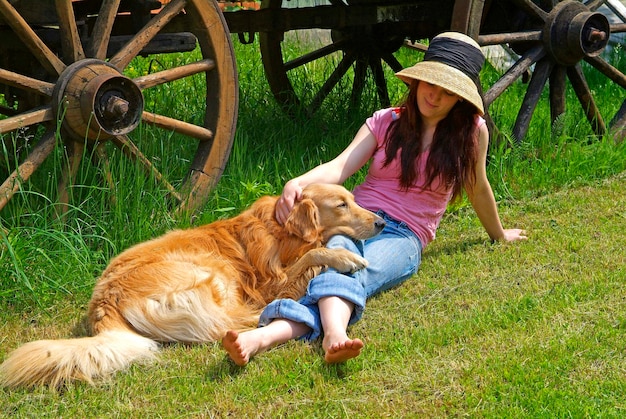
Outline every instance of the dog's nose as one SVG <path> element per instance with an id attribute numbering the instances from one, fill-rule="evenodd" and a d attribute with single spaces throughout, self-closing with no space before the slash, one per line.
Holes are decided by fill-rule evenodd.
<path id="1" fill-rule="evenodd" d="M 375 220 L 375 228 L 380 231 L 385 227 L 386 223 L 382 218 L 377 218 L 379 219 Z"/>

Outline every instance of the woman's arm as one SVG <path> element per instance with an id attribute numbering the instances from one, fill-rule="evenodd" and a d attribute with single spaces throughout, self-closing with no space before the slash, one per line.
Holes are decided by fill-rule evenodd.
<path id="1" fill-rule="evenodd" d="M 525 231 L 520 229 L 504 229 L 501 223 L 494 195 L 486 174 L 486 161 L 489 139 L 489 135 L 486 123 L 479 127 L 478 156 L 475 170 L 476 176 L 474 185 L 466 185 L 465 189 L 468 195 L 470 201 L 481 223 L 492 240 L 514 241 L 515 240 L 526 239 Z"/>
<path id="2" fill-rule="evenodd" d="M 284 187 L 281 196 L 277 202 L 275 211 L 277 220 L 282 224 L 286 220 L 289 213 L 293 207 L 295 201 L 301 198 L 303 188 L 310 184 L 317 183 L 323 183 L 342 184 L 349 177 L 356 172 L 367 163 L 375 151 L 377 144 L 376 139 L 367 126 L 363 124 L 350 144 L 336 157 L 332 160 L 317 166 L 305 173 L 287 182 Z"/>

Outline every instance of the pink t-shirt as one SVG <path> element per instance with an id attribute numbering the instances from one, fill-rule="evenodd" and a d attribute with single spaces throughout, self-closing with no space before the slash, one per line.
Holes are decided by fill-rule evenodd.
<path id="1" fill-rule="evenodd" d="M 400 187 L 398 177 L 399 169 L 399 158 L 391 162 L 388 166 L 384 167 L 385 153 L 384 145 L 387 128 L 393 119 L 398 117 L 400 111 L 396 108 L 387 108 L 376 112 L 366 120 L 366 124 L 377 140 L 378 145 L 370 162 L 369 170 L 363 183 L 357 186 L 354 190 L 356 201 L 363 207 L 373 211 L 382 210 L 395 219 L 405 222 L 418 237 L 424 247 L 433 240 L 440 222 L 451 196 L 451 189 L 444 186 L 439 180 L 435 179 L 430 187 L 422 188 L 426 176 L 424 170 L 428 156 L 428 150 L 419 156 L 419 171 L 416 183 L 406 191 Z M 484 124 L 484 119 L 480 118 L 478 125 Z"/>

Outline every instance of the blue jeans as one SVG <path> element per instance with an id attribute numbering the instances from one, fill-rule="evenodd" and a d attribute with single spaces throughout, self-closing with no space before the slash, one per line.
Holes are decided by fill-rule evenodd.
<path id="1" fill-rule="evenodd" d="M 309 283 L 305 296 L 296 301 L 289 299 L 281 299 L 273 301 L 265 308 L 260 317 L 259 326 L 265 326 L 275 319 L 286 319 L 305 324 L 312 329 L 300 339 L 313 340 L 319 337 L 322 332 L 320 315 L 317 303 L 322 297 L 337 296 L 353 303 L 355 308 L 351 316 L 350 325 L 361 318 L 367 298 L 391 288 L 403 282 L 417 272 L 421 259 L 422 246 L 420 241 L 404 222 L 396 221 L 380 210 L 378 214 L 387 222 L 384 230 L 378 235 L 365 241 L 352 239 L 345 236 L 333 236 L 327 244 L 327 248 L 345 248 L 364 257 L 369 263 L 368 267 L 353 274 L 343 273 L 330 269 L 313 278 Z"/>

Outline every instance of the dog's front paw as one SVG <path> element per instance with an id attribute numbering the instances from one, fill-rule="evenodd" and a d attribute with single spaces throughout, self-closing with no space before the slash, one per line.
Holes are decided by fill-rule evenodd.
<path id="1" fill-rule="evenodd" d="M 354 273 L 358 271 L 367 267 L 368 265 L 368 261 L 362 257 L 355 254 L 351 264 L 349 272 Z"/>
<path id="2" fill-rule="evenodd" d="M 330 264 L 329 262 L 329 267 L 333 268 L 340 272 L 347 273 L 354 273 L 368 266 L 367 260 L 360 256 L 346 249 L 333 249 L 333 253 L 337 256 Z"/>

